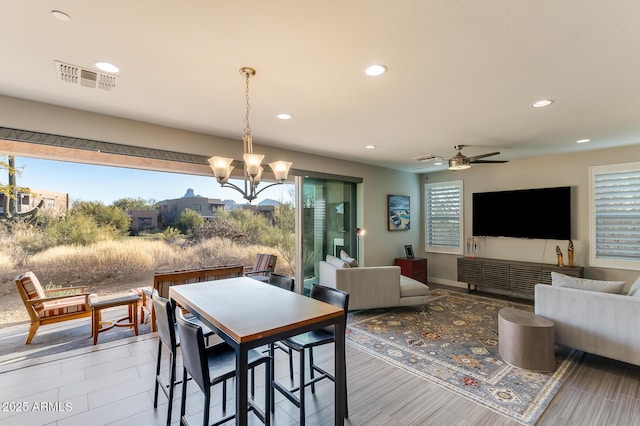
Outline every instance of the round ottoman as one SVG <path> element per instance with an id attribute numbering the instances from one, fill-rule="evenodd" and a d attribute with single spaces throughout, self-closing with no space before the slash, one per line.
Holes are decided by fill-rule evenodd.
<path id="1" fill-rule="evenodd" d="M 554 330 L 554 325 L 552 321 L 544 317 L 536 315 L 530 312 L 512 308 L 502 308 L 498 314 L 499 338 L 499 352 L 504 361 L 513 366 L 529 370 L 547 372 L 553 371 L 555 367 Z"/>

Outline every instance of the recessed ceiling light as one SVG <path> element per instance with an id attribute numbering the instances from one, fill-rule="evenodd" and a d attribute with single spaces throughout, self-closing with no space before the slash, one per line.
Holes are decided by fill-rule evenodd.
<path id="1" fill-rule="evenodd" d="M 434 163 L 434 165 L 439 166 L 439 165 L 443 165 L 443 162 L 442 161 L 438 161 Z"/>
<path id="2" fill-rule="evenodd" d="M 292 115 L 287 113 L 282 113 L 277 115 L 277 118 L 284 120 L 287 120 L 292 118 Z"/>
<path id="3" fill-rule="evenodd" d="M 536 108 L 540 108 L 545 107 L 551 105 L 554 101 L 550 99 L 544 99 L 536 101 L 532 105 L 531 103 L 531 107 Z"/>
<path id="4" fill-rule="evenodd" d="M 577 140 L 576 143 L 580 144 L 585 143 L 587 143 L 591 141 L 591 139 L 579 139 L 581 140 Z"/>
<path id="5" fill-rule="evenodd" d="M 71 17 L 65 13 L 57 10 L 52 10 L 51 13 L 53 17 L 63 22 L 69 22 L 71 21 Z"/>
<path id="6" fill-rule="evenodd" d="M 96 62 L 96 67 L 105 72 L 111 73 L 115 73 L 119 72 L 119 68 L 116 66 L 110 63 L 106 62 Z"/>
<path id="7" fill-rule="evenodd" d="M 378 147 L 375 145 L 366 145 L 365 148 L 368 149 L 374 149 Z"/>
<path id="8" fill-rule="evenodd" d="M 383 65 L 379 64 L 375 64 L 370 66 L 365 69 L 365 74 L 371 76 L 378 76 L 385 73 L 387 71 L 387 67 Z"/>

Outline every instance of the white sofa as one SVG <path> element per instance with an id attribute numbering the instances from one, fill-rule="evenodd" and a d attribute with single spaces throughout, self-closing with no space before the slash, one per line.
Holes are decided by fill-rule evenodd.
<path id="1" fill-rule="evenodd" d="M 349 310 L 353 310 L 414 305 L 427 304 L 429 291 L 429 286 L 400 274 L 400 266 L 348 267 L 340 267 L 324 261 L 319 261 L 319 284 L 349 292 Z"/>
<path id="2" fill-rule="evenodd" d="M 640 298 L 621 294 L 614 294 L 540 284 L 535 285 L 535 313 L 550 319 L 555 323 L 555 342 L 560 345 L 640 366 L 640 328 L 637 323 L 640 319 Z"/>

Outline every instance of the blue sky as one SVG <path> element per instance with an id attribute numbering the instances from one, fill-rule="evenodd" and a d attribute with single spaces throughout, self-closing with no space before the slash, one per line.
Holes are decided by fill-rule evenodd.
<path id="1" fill-rule="evenodd" d="M 209 198 L 232 199 L 241 204 L 247 203 L 239 193 L 229 188 L 221 188 L 213 176 L 208 177 L 102 166 L 20 157 L 16 157 L 16 166 L 22 170 L 17 178 L 17 184 L 24 187 L 68 193 L 73 201 L 101 201 L 107 205 L 120 198 L 134 198 L 153 199 L 157 201 L 182 197 L 190 187 L 196 194 Z M 294 185 L 281 185 L 268 189 L 251 204 L 256 204 L 266 198 L 282 201 L 292 201 L 289 192 Z M 8 178 L 3 172 L 0 181 L 5 184 Z"/>

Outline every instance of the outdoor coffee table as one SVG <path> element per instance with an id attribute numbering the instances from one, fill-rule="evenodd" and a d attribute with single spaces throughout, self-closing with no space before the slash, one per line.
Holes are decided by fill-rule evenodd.
<path id="1" fill-rule="evenodd" d="M 499 352 L 504 361 L 513 366 L 529 370 L 544 372 L 553 371 L 555 367 L 554 324 L 551 320 L 527 311 L 511 308 L 502 308 L 498 314 L 499 338 Z"/>
<path id="2" fill-rule="evenodd" d="M 89 305 L 92 311 L 92 329 L 93 345 L 97 345 L 98 335 L 101 332 L 106 331 L 115 327 L 132 327 L 136 336 L 138 335 L 138 313 L 137 308 L 141 298 L 133 292 L 129 293 L 104 296 L 91 295 L 89 298 Z M 101 310 L 109 308 L 119 306 L 128 306 L 128 315 L 119 319 L 111 321 L 103 321 L 101 315 Z M 128 320 L 127 323 L 122 321 Z"/>

